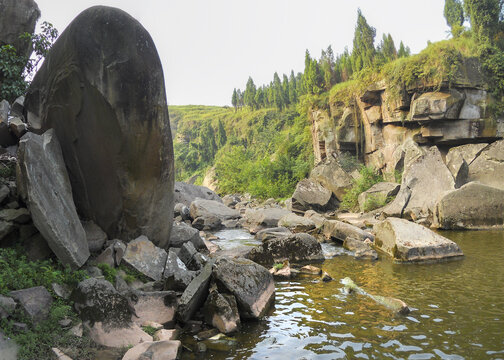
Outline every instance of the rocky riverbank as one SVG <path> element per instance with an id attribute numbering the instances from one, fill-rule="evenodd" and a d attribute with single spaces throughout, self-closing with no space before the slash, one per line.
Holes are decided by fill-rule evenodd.
<path id="1" fill-rule="evenodd" d="M 382 257 L 399 263 L 433 261 L 461 258 L 463 254 L 457 244 L 432 231 L 430 227 L 446 229 L 504 228 L 504 143 L 501 117 L 485 111 L 491 100 L 475 69 L 450 88 L 420 93 L 419 87 L 402 90 L 400 99 L 394 98 L 386 85 L 374 85 L 350 106 L 333 103 L 328 112 L 312 109 L 314 148 L 317 164 L 309 179 L 301 180 L 291 198 L 279 203 L 273 199 L 262 201 L 240 194 L 220 196 L 206 187 L 174 182 L 173 152 L 162 69 L 154 44 L 146 30 L 133 18 L 117 8 L 93 7 L 80 14 L 60 36 L 24 97 L 0 103 L 0 161 L 2 172 L 0 187 L 0 246 L 25 254 L 27 261 L 54 260 L 67 276 L 75 275 L 74 282 L 64 284 L 63 277 L 47 263 L 39 268 L 55 278 L 48 284 L 18 288 L 12 278 L 0 297 L 0 352 L 16 359 L 16 345 L 5 339 L 4 331 L 13 336 L 37 331 L 37 326 L 51 320 L 53 328 L 71 338 L 87 339 L 91 352 L 85 358 L 99 358 L 112 348 L 124 359 L 177 358 L 182 351 L 201 353 L 213 347 L 227 348 L 244 322 L 265 318 L 275 302 L 275 280 L 311 275 L 314 281 L 328 282 L 338 275 L 323 273 L 316 265 L 324 260 L 321 242 L 335 242 L 350 250 L 357 260 L 374 261 Z M 358 175 L 343 165 L 343 153 L 355 148 L 364 153 L 364 161 L 382 171 L 389 182 L 378 183 L 357 198 L 363 213 L 353 214 L 341 211 L 340 204 Z M 261 242 L 259 246 L 222 251 L 212 242 L 213 232 L 222 229 L 245 228 Z M 50 349 L 58 358 L 82 358 L 69 344 Z M 391 200 L 386 206 L 366 212 L 369 201 L 378 197 Z M 1 255 L 0 270 L 7 271 L 8 255 Z M 181 343 L 182 334 L 194 336 L 195 343 Z M 55 316 L 55 305 L 69 313 L 63 318 Z M 402 180 L 397 184 L 393 175 L 399 174 Z"/>

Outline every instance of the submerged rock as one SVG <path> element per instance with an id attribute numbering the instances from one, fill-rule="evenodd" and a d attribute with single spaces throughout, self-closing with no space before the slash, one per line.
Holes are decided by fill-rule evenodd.
<path id="1" fill-rule="evenodd" d="M 210 293 L 205 303 L 204 308 L 205 319 L 206 323 L 218 329 L 221 333 L 228 334 L 237 331 L 240 326 L 240 318 L 236 298 L 230 294 L 221 294 L 217 289 L 213 289 Z"/>
<path id="2" fill-rule="evenodd" d="M 421 225 L 402 219 L 391 217 L 375 225 L 374 230 L 376 236 L 375 241 L 375 247 L 390 256 L 395 260 L 402 262 L 407 262 L 437 260 L 463 256 L 462 252 L 456 243 L 444 237 Z"/>
<path id="3" fill-rule="evenodd" d="M 144 234 L 158 246 L 165 247 L 169 238 L 173 215 L 174 180 L 172 139 L 170 129 L 162 66 L 152 38 L 137 20 L 120 9 L 96 5 L 84 11 L 76 17 L 55 42 L 27 92 L 25 103 L 28 123 L 33 132 L 43 132 L 53 127 L 61 144 L 64 160 L 71 177 L 73 196 L 77 210 L 85 220 L 92 220 L 104 230 L 110 238 L 119 238 L 128 241 Z"/>
<path id="4" fill-rule="evenodd" d="M 272 275 L 265 268 L 250 260 L 242 258 L 230 259 L 221 257 L 216 260 L 213 271 L 213 275 L 219 287 L 223 291 L 232 293 L 235 297 L 239 307 L 240 315 L 247 318 L 260 318 L 264 316 L 274 300 L 275 288 Z"/>
<path id="5" fill-rule="evenodd" d="M 54 131 L 50 130 L 40 136 L 32 133 L 25 134 L 19 143 L 18 156 L 17 182 L 20 195 L 26 202 L 31 213 L 34 224 L 46 240 L 52 250 L 63 264 L 67 264 L 75 268 L 81 267 L 90 256 L 85 231 L 77 214 L 72 195 L 72 190 L 58 140 Z"/>

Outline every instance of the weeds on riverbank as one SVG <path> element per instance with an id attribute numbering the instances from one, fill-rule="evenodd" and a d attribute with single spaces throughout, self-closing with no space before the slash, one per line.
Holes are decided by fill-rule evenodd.
<path id="1" fill-rule="evenodd" d="M 363 192 L 369 189 L 375 184 L 383 181 L 383 177 L 373 167 L 367 166 L 361 166 L 359 173 L 361 175 L 356 179 L 354 180 L 352 186 L 344 195 L 340 206 L 341 210 L 354 211 L 358 210 L 358 196 Z"/>
<path id="2" fill-rule="evenodd" d="M 18 307 L 9 318 L 0 319 L 0 330 L 6 337 L 13 338 L 20 347 L 18 358 L 22 360 L 39 360 L 52 359 L 51 352 L 51 347 L 57 347 L 63 350 L 71 357 L 75 359 L 94 359 L 93 355 L 96 347 L 88 337 L 77 337 L 68 333 L 69 327 L 75 325 L 79 320 L 77 315 L 73 309 L 73 303 L 69 300 L 58 298 L 52 289 L 51 283 L 57 283 L 72 288 L 88 276 L 81 270 L 72 270 L 58 262 L 50 260 L 36 261 L 28 261 L 21 249 L 9 248 L 2 248 L 0 252 L 0 294 L 8 296 L 9 292 L 43 285 L 51 294 L 54 300 L 49 311 L 49 315 L 47 319 L 37 324 L 33 324 L 28 316 Z M 65 319 L 71 320 L 71 326 L 63 327 L 59 322 Z M 20 330 L 19 323 L 26 324 L 26 328 Z"/>

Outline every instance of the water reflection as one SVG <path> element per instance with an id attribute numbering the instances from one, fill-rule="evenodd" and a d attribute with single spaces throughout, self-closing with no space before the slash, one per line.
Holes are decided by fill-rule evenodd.
<path id="1" fill-rule="evenodd" d="M 277 282 L 276 308 L 271 315 L 262 321 L 245 323 L 243 329 L 236 337 L 240 346 L 225 353 L 205 353 L 203 359 L 328 359 L 351 358 L 374 359 L 498 359 L 504 357 L 504 248 L 504 232 L 445 232 L 442 234 L 457 242 L 466 255 L 462 260 L 433 264 L 395 264 L 385 259 L 374 262 L 368 261 L 358 261 L 348 256 L 337 256 L 324 262 L 321 267 L 336 280 L 329 283 L 315 282 L 309 277 L 288 281 Z M 367 297 L 354 294 L 346 295 L 341 292 L 342 285 L 337 281 L 348 276 L 370 293 L 403 299 L 414 310 L 407 316 L 396 315 Z"/>

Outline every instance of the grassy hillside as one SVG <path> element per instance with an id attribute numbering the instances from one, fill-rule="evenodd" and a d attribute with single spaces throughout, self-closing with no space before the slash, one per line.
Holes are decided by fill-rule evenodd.
<path id="1" fill-rule="evenodd" d="M 196 175 L 200 184 L 208 169 L 215 165 L 220 193 L 248 192 L 260 198 L 284 198 L 291 195 L 297 182 L 308 175 L 313 163 L 310 126 L 305 115 L 301 116 L 293 106 L 280 112 L 272 108 L 253 110 L 245 108 L 236 111 L 232 108 L 204 106 L 170 106 L 169 110 L 174 136 L 176 179 L 182 181 Z"/>

